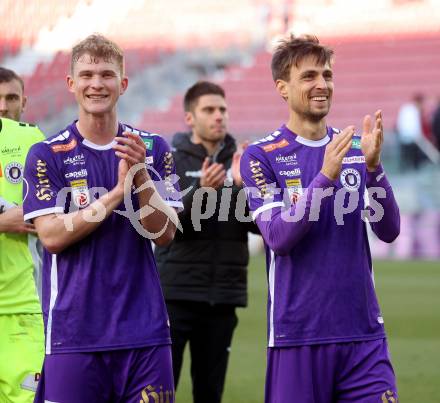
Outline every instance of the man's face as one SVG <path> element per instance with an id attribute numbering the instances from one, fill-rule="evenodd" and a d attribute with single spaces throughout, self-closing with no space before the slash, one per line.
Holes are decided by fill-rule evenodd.
<path id="1" fill-rule="evenodd" d="M 83 54 L 74 65 L 72 75 L 67 76 L 67 82 L 69 89 L 75 96 L 77 102 L 80 108 L 83 112 L 95 115 L 101 115 L 112 112 L 120 95 L 124 93 L 128 84 L 128 79 L 123 77 L 118 65 L 113 59 L 107 60 L 94 57 L 88 54 Z"/>
<path id="2" fill-rule="evenodd" d="M 222 96 L 218 95 L 210 94 L 199 97 L 192 111 L 185 113 L 185 122 L 191 127 L 195 140 L 216 143 L 223 141 L 226 134 L 229 117 L 225 100 Z"/>
<path id="3" fill-rule="evenodd" d="M 0 83 L 0 117 L 3 117 L 19 121 L 24 110 L 26 103 L 26 98 L 23 94 L 23 90 L 19 81 L 15 79 L 8 82 L 4 82 Z"/>
<path id="4" fill-rule="evenodd" d="M 322 65 L 318 64 L 315 57 L 309 56 L 301 61 L 298 66 L 293 65 L 291 68 L 289 81 L 277 80 L 277 88 L 281 95 L 287 100 L 290 110 L 306 120 L 317 122 L 324 118 L 329 112 L 334 86 L 332 69 L 329 63 Z"/>

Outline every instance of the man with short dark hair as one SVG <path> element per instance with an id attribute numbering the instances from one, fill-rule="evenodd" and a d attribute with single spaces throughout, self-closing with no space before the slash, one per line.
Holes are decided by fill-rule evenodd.
<path id="1" fill-rule="evenodd" d="M 34 279 L 39 279 L 40 259 L 37 250 L 37 240 L 34 225 L 24 222 L 22 203 L 23 173 L 26 155 L 31 146 L 45 138 L 41 131 L 35 125 L 19 122 L 26 103 L 23 81 L 14 71 L 0 67 L 0 330 L 0 401 L 19 403 L 33 401 L 44 352 L 44 335 L 41 311 Z"/>
<path id="2" fill-rule="evenodd" d="M 288 122 L 270 135 L 249 146 L 241 159 L 241 171 L 253 217 L 259 228 L 265 242 L 269 289 L 268 302 L 268 351 L 265 403 L 398 402 L 394 371 L 390 362 L 382 315 L 375 293 L 371 257 L 364 218 L 368 218 L 375 234 L 384 242 L 391 242 L 398 236 L 400 228 L 399 212 L 392 190 L 381 165 L 380 156 L 383 141 L 382 112 L 377 111 L 373 122 L 368 114 L 364 119 L 362 136 L 356 135 L 354 125 L 341 131 L 326 125 L 326 117 L 329 112 L 333 93 L 333 51 L 322 45 L 314 36 L 296 37 L 292 36 L 279 44 L 272 57 L 272 72 L 278 94 L 286 101 L 289 112 Z M 368 190 L 370 207 L 364 207 L 364 193 Z"/>
<path id="3" fill-rule="evenodd" d="M 12 70 L 2 67 L 0 67 L 0 117 L 3 117 L 17 121 L 20 121 L 23 112 L 26 106 L 27 98 L 24 94 L 24 83 L 21 77 Z"/>
<path id="4" fill-rule="evenodd" d="M 165 245 L 173 239 L 176 230 L 177 214 L 174 208 L 182 208 L 178 188 L 173 184 L 174 163 L 167 143 L 160 136 L 135 129 L 118 121 L 116 107 L 117 101 L 127 88 L 129 79 L 124 75 L 123 52 L 115 43 L 100 35 L 90 35 L 72 49 L 71 71 L 67 78 L 67 87 L 76 97 L 79 118 L 55 135 L 31 148 L 26 164 L 25 177 L 28 183 L 27 196 L 24 203 L 25 219 L 33 221 L 45 249 L 43 268 L 43 310 L 46 332 L 46 354 L 35 402 L 144 402 L 159 401 L 174 402 L 174 385 L 172 372 L 169 324 L 151 244 Z"/>
<path id="5" fill-rule="evenodd" d="M 220 403 L 222 395 L 233 332 L 237 324 L 236 307 L 244 307 L 247 303 L 247 267 L 249 256 L 247 243 L 249 230 L 257 231 L 253 224 L 239 221 L 235 213 L 239 208 L 239 193 L 242 188 L 242 182 L 239 172 L 240 153 L 232 136 L 227 133 L 229 117 L 224 90 L 215 83 L 201 81 L 188 88 L 184 98 L 185 121 L 191 132 L 176 134 L 173 139 L 173 153 L 180 185 L 184 193 L 183 200 L 185 208 L 179 215 L 183 230 L 169 246 L 156 248 L 155 253 L 168 310 L 170 316 L 174 375 L 176 387 L 179 379 L 185 345 L 189 342 L 191 358 L 191 372 L 194 403 Z M 241 203 L 246 206 L 245 194 Z"/>

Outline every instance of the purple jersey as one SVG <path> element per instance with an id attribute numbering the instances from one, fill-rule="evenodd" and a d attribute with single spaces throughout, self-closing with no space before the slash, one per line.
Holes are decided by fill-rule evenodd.
<path id="1" fill-rule="evenodd" d="M 51 254 L 45 251 L 43 266 L 43 310 L 46 334 L 46 353 L 81 352 L 133 348 L 170 343 L 169 328 L 166 311 L 150 240 L 140 236 L 128 218 L 114 210 L 93 233 L 57 254 Z M 104 146 L 91 143 L 80 135 L 74 122 L 57 135 L 33 146 L 28 154 L 24 176 L 28 186 L 25 190 L 24 211 L 26 221 L 46 214 L 74 212 L 89 205 L 98 196 L 114 188 L 117 182 L 119 159 L 112 148 L 116 141 Z M 139 131 L 119 123 L 118 136 L 127 131 L 138 132 L 146 145 L 146 164 L 155 169 L 148 171 L 153 180 L 164 179 L 160 188 L 161 195 L 169 205 L 178 208 L 182 207 L 178 188 L 172 184 L 172 175 L 175 171 L 173 159 L 166 141 L 159 136 Z M 138 197 L 132 194 L 130 199 L 135 213 L 139 210 Z M 117 210 L 125 211 L 129 209 L 124 200 Z"/>
<path id="2" fill-rule="evenodd" d="M 326 145 L 338 131 L 331 128 L 327 128 L 327 135 L 319 141 L 310 141 L 293 133 L 284 125 L 271 135 L 248 147 L 241 160 L 241 172 L 246 188 L 251 212 L 260 228 L 265 241 L 269 284 L 268 309 L 268 330 L 269 346 L 276 347 L 379 339 L 384 337 L 383 321 L 374 290 L 371 258 L 365 224 L 361 217 L 367 210 L 364 205 L 364 190 L 372 184 L 386 187 L 385 215 L 383 222 L 390 222 L 392 232 L 399 227 L 398 211 L 390 186 L 382 174 L 377 179 L 370 179 L 360 147 L 360 137 L 354 136 L 351 148 L 344 159 L 339 180 L 333 182 L 320 173 Z M 378 233 L 383 229 L 381 223 L 377 223 Z"/>

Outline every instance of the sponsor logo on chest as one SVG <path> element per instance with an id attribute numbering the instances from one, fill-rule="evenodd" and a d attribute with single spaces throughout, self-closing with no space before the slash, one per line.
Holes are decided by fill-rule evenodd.
<path id="1" fill-rule="evenodd" d="M 363 156 L 353 156 L 349 157 L 344 157 L 342 161 L 342 164 L 346 164 L 346 165 L 350 164 L 365 163 L 365 157 Z"/>
<path id="2" fill-rule="evenodd" d="M 42 160 L 38 160 L 36 164 L 36 170 L 37 184 L 35 185 L 36 189 L 36 196 L 39 200 L 44 201 L 50 201 L 55 195 L 54 191 L 51 188 L 50 182 L 47 176 L 47 163 Z"/>
<path id="3" fill-rule="evenodd" d="M 76 147 L 77 143 L 76 139 L 72 139 L 69 143 L 65 144 L 61 144 L 53 145 L 51 147 L 52 151 L 56 153 L 61 152 L 67 152 L 72 150 Z"/>
<path id="4" fill-rule="evenodd" d="M 277 149 L 280 149 L 285 147 L 289 145 L 289 143 L 286 139 L 282 139 L 282 140 L 276 143 L 269 144 L 262 147 L 265 152 L 271 152 Z"/>
<path id="5" fill-rule="evenodd" d="M 80 153 L 82 154 L 78 154 L 72 157 L 68 157 L 62 160 L 65 165 L 84 165 L 85 163 L 85 158 L 84 154 Z"/>
<path id="6" fill-rule="evenodd" d="M 5 146 L 0 149 L 1 156 L 2 155 L 20 155 L 21 153 L 21 146 L 13 147 Z"/>
<path id="7" fill-rule="evenodd" d="M 254 180 L 255 184 L 259 191 L 261 198 L 266 199 L 273 196 L 274 193 L 270 186 L 267 184 L 266 179 L 263 173 L 260 165 L 260 161 L 250 160 L 249 163 L 249 167 L 252 173 L 251 178 Z"/>
<path id="8" fill-rule="evenodd" d="M 69 172 L 65 174 L 65 178 L 68 179 L 75 179 L 84 178 L 88 176 L 88 173 L 86 169 L 84 168 L 79 171 Z"/>
<path id="9" fill-rule="evenodd" d="M 301 175 L 301 171 L 300 168 L 294 168 L 296 169 L 288 170 L 283 170 L 279 171 L 279 175 L 284 176 L 294 177 L 295 176 L 299 176 Z"/>
<path id="10" fill-rule="evenodd" d="M 293 153 L 293 155 L 283 155 L 279 154 L 275 159 L 275 161 L 277 164 L 281 164 L 287 166 L 297 165 L 298 163 L 296 157 L 296 153 Z"/>

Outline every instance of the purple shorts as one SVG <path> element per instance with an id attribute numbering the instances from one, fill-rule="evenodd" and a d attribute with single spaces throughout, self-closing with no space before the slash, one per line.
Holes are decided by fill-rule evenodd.
<path id="1" fill-rule="evenodd" d="M 137 349 L 133 349 L 88 353 L 73 353 L 46 355 L 43 366 L 42 374 L 35 397 L 34 403 L 90 403 L 94 402 L 99 403 L 111 402 L 130 403 L 155 402 L 174 403 L 175 397 L 170 345 L 163 345 Z"/>
<path id="2" fill-rule="evenodd" d="M 314 345 L 285 348 L 268 348 L 265 399 L 265 403 L 347 403 L 351 402 L 374 403 L 398 403 L 395 375 L 390 361 L 386 339 L 370 341 Z"/>

